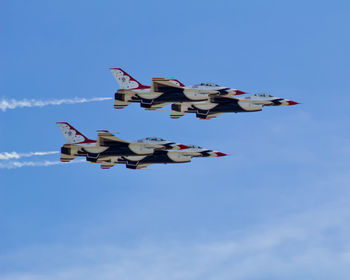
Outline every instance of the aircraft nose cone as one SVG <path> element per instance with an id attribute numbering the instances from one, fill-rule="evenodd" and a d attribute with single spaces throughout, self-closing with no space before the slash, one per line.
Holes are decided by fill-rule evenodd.
<path id="1" fill-rule="evenodd" d="M 236 95 L 239 95 L 246 94 L 246 92 L 239 90 L 235 90 Z"/>
<path id="2" fill-rule="evenodd" d="M 296 105 L 300 103 L 293 101 L 289 100 L 287 101 L 288 105 Z"/>
<path id="3" fill-rule="evenodd" d="M 227 154 L 220 152 L 216 152 L 217 156 L 219 157 L 223 156 L 227 156 Z"/>
<path id="4" fill-rule="evenodd" d="M 186 149 L 190 148 L 191 147 L 181 144 L 176 145 L 181 149 L 179 150 Z"/>

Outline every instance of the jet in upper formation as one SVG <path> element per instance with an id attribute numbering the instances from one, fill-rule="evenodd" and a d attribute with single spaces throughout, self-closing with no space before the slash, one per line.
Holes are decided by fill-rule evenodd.
<path id="1" fill-rule="evenodd" d="M 110 168 L 116 164 L 125 164 L 127 168 L 134 169 L 140 169 L 156 163 L 181 163 L 190 162 L 193 157 L 217 157 L 224 156 L 227 154 L 199 147 L 194 145 L 190 146 L 164 140 L 165 139 L 154 137 L 149 137 L 132 142 L 126 141 L 115 136 L 111 132 L 104 130 L 99 130 L 97 140 L 92 140 L 86 137 L 67 122 L 57 122 L 58 126 L 65 138 L 66 142 L 61 148 L 61 155 L 60 160 L 67 163 L 77 157 L 85 157 L 87 161 L 101 164 L 101 168 L 106 169 Z"/>
<path id="2" fill-rule="evenodd" d="M 231 112 L 235 113 L 244 112 L 252 112 L 261 111 L 264 106 L 286 106 L 300 104 L 290 100 L 272 96 L 272 95 L 264 93 L 259 94 L 255 94 L 247 96 L 238 97 L 234 96 L 222 96 L 214 97 L 208 102 L 186 103 L 172 103 L 171 118 L 177 119 L 187 113 L 195 113 L 197 118 L 204 119 L 211 119 L 216 117 L 221 114 Z"/>
<path id="3" fill-rule="evenodd" d="M 121 109 L 132 103 L 140 103 L 140 106 L 148 110 L 157 110 L 168 104 L 172 103 L 171 118 L 176 119 L 187 113 L 195 113 L 198 118 L 203 119 L 212 119 L 223 113 L 234 112 L 252 112 L 261 111 L 264 106 L 294 105 L 299 103 L 289 100 L 273 96 L 265 93 L 246 96 L 237 96 L 247 93 L 240 90 L 220 86 L 213 83 L 203 83 L 191 86 L 186 86 L 176 79 L 172 78 L 152 78 L 152 86 L 144 86 L 120 68 L 110 68 L 111 71 L 118 83 L 120 88 L 115 94 L 115 99 L 114 108 Z"/>
<path id="4" fill-rule="evenodd" d="M 132 103 L 140 103 L 141 107 L 147 110 L 157 110 L 168 104 L 176 102 L 195 102 L 208 101 L 211 97 L 220 96 L 228 96 L 244 94 L 244 92 L 239 90 L 226 87 L 223 87 L 213 83 L 203 83 L 191 86 L 186 86 L 176 79 L 170 78 L 152 78 L 152 86 L 146 86 L 137 81 L 123 70 L 120 68 L 111 68 L 110 70 L 117 81 L 119 85 L 119 89 L 115 94 L 115 101 L 114 108 L 121 109 Z"/>

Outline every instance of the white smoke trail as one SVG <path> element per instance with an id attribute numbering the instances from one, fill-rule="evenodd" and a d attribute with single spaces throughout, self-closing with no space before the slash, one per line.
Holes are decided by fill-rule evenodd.
<path id="1" fill-rule="evenodd" d="M 47 152 L 32 152 L 26 153 L 8 152 L 0 153 L 0 160 L 18 159 L 24 157 L 41 156 L 56 154 L 60 153 L 57 151 L 49 151 Z"/>
<path id="2" fill-rule="evenodd" d="M 38 161 L 36 162 L 32 161 L 28 161 L 22 162 L 14 161 L 12 162 L 4 163 L 0 163 L 0 169 L 11 169 L 24 167 L 28 166 L 35 167 L 45 167 L 54 165 L 67 164 L 59 161 Z M 80 160 L 79 160 L 68 162 L 71 163 L 78 163 L 85 162 L 84 158 Z"/>
<path id="3" fill-rule="evenodd" d="M 72 99 L 62 99 L 46 100 L 25 99 L 21 100 L 11 99 L 4 99 L 0 100 L 0 109 L 4 112 L 9 109 L 13 109 L 27 107 L 42 107 L 50 105 L 72 104 L 81 103 L 93 102 L 109 100 L 114 99 L 110 97 L 83 98 L 80 98 L 76 97 Z"/>

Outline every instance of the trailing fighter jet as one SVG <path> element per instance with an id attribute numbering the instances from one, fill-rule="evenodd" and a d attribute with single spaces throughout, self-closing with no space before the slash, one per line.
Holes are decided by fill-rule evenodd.
<path id="1" fill-rule="evenodd" d="M 167 141 L 163 139 L 155 137 L 149 137 L 132 142 L 121 139 L 115 136 L 111 133 L 105 130 L 99 130 L 97 140 L 93 140 L 89 139 L 77 130 L 67 122 L 57 122 L 58 126 L 65 138 L 66 142 L 61 148 L 61 155 L 60 160 L 63 162 L 68 162 L 79 156 L 84 156 L 89 161 L 96 162 L 96 159 L 113 156 L 141 156 L 150 155 L 157 151 L 161 151 L 165 150 L 169 151 L 174 150 L 187 149 L 188 146 Z"/>
<path id="2" fill-rule="evenodd" d="M 117 164 L 125 164 L 126 168 L 133 169 L 141 169 L 153 164 L 183 163 L 190 162 L 193 157 L 217 157 L 226 156 L 226 154 L 219 152 L 211 150 L 205 149 L 201 147 L 194 145 L 190 145 L 188 149 L 174 150 L 158 150 L 153 153 L 154 154 L 142 156 L 120 156 L 100 157 L 95 161 L 101 164 L 101 169 L 108 169 L 112 167 Z"/>
<path id="3" fill-rule="evenodd" d="M 138 103 L 147 110 L 157 110 L 170 103 L 177 102 L 193 102 L 208 101 L 210 97 L 215 96 L 237 95 L 244 94 L 245 92 L 238 90 L 220 86 L 213 83 L 203 83 L 192 86 L 185 86 L 178 80 L 171 78 L 152 78 L 152 86 L 146 86 L 137 81 L 123 70 L 120 68 L 111 68 L 110 70 L 117 81 L 120 89 L 115 94 L 115 99 L 114 108 L 121 109 L 134 102 Z"/>
<path id="4" fill-rule="evenodd" d="M 214 118 L 223 113 L 234 112 L 234 113 L 243 112 L 252 112 L 261 111 L 264 106 L 272 106 L 295 105 L 300 103 L 293 101 L 281 98 L 275 97 L 269 94 L 261 93 L 263 94 L 255 94 L 248 96 L 237 97 L 235 96 L 217 96 L 211 97 L 210 101 L 206 102 L 200 102 L 192 103 L 194 102 L 176 103 L 172 104 L 171 118 L 176 119 L 182 116 L 187 113 L 195 113 L 197 118 L 204 119 L 210 119 Z"/>

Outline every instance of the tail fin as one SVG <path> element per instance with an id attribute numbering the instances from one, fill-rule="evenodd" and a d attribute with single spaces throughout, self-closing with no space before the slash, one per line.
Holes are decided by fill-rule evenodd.
<path id="1" fill-rule="evenodd" d="M 110 68 L 110 70 L 117 81 L 119 85 L 120 89 L 142 89 L 149 88 L 149 86 L 147 86 L 143 85 L 128 74 L 123 70 L 120 68 Z"/>
<path id="2" fill-rule="evenodd" d="M 56 123 L 59 128 L 64 136 L 66 141 L 66 144 L 83 144 L 94 143 L 97 141 L 89 139 L 81 133 L 68 123 L 66 122 L 58 122 Z"/>

